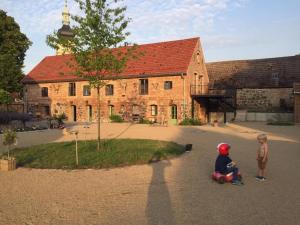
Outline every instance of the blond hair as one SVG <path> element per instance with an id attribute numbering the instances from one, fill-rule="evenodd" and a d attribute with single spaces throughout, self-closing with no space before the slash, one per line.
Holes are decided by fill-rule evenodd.
<path id="1" fill-rule="evenodd" d="M 260 140 L 264 142 L 267 142 L 267 135 L 265 134 L 260 134 L 257 136 L 257 140 Z"/>

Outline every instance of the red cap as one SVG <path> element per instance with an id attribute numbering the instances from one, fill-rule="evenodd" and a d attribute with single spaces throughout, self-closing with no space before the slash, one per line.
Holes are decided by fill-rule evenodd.
<path id="1" fill-rule="evenodd" d="M 226 143 L 222 143 L 218 144 L 217 148 L 220 155 L 224 155 L 225 156 L 229 155 L 229 153 L 230 145 Z"/>

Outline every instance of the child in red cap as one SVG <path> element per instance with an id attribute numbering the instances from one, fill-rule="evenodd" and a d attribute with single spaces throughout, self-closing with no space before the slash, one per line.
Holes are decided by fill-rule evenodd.
<path id="1" fill-rule="evenodd" d="M 238 179 L 238 167 L 237 169 L 236 164 L 234 161 L 233 162 L 229 156 L 230 145 L 226 143 L 220 143 L 217 147 L 219 154 L 216 160 L 215 165 L 215 171 L 225 175 L 229 173 L 233 173 L 233 177 L 232 184 L 236 185 L 240 185 L 244 184 Z"/>

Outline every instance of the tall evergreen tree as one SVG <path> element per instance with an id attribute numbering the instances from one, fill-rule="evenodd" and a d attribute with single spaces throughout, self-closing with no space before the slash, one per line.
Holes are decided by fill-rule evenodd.
<path id="1" fill-rule="evenodd" d="M 118 78 L 118 74 L 124 69 L 128 59 L 137 57 L 136 46 L 125 47 L 120 47 L 125 41 L 129 34 L 126 29 L 130 20 L 125 15 L 126 7 L 119 4 L 124 0 L 75 0 L 78 4 L 83 14 L 72 16 L 72 20 L 76 23 L 72 27 L 74 36 L 71 40 L 62 36 L 57 32 L 47 37 L 47 44 L 56 49 L 62 47 L 71 51 L 74 56 L 66 64 L 74 70 L 74 74 L 89 81 L 91 87 L 96 89 L 97 93 L 97 110 L 98 132 L 98 151 L 100 148 L 100 89 L 106 85 L 109 80 Z"/>
<path id="2" fill-rule="evenodd" d="M 25 34 L 21 33 L 19 25 L 15 21 L 13 17 L 7 16 L 6 12 L 0 9 L 0 89 L 10 92 L 17 92 L 21 91 L 22 86 L 20 82 L 24 75 L 22 71 L 25 54 L 31 44 L 31 43 Z"/>

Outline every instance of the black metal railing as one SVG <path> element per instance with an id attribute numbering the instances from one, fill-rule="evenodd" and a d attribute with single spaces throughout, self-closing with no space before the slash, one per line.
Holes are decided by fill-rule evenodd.
<path id="1" fill-rule="evenodd" d="M 190 91 L 192 96 L 210 95 L 213 96 L 226 96 L 231 97 L 229 96 L 234 96 L 235 92 L 235 90 L 233 89 L 215 89 L 209 85 L 191 85 L 191 89 Z"/>

